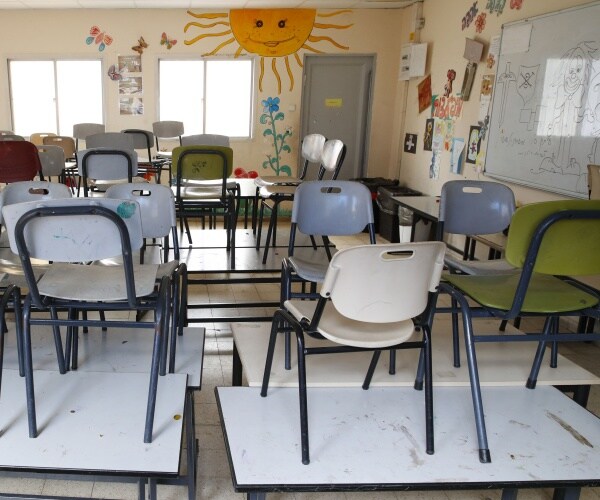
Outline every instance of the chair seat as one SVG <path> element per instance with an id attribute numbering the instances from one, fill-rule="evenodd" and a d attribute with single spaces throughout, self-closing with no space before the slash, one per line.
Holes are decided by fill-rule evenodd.
<path id="1" fill-rule="evenodd" d="M 262 176 L 254 179 L 254 182 L 257 187 L 261 187 L 275 185 L 299 185 L 303 180 L 295 177 L 277 176 Z"/>
<path id="2" fill-rule="evenodd" d="M 269 198 L 273 196 L 277 196 L 281 197 L 286 196 L 292 197 L 295 193 L 298 186 L 292 185 L 273 185 L 269 186 L 265 186 L 261 188 L 259 193 L 262 198 Z"/>
<path id="3" fill-rule="evenodd" d="M 104 192 L 112 186 L 121 184 L 125 184 L 129 182 L 128 179 L 112 180 L 100 180 L 90 179 L 88 183 L 89 187 L 94 188 L 98 191 Z M 143 177 L 136 176 L 132 178 L 132 183 L 148 183 L 148 180 Z"/>
<path id="4" fill-rule="evenodd" d="M 349 346 L 364 348 L 386 348 L 404 342 L 414 334 L 414 325 L 412 319 L 390 323 L 370 323 L 352 320 L 339 314 L 332 303 L 328 302 L 325 308 L 317 329 L 322 336 L 336 343 Z M 310 321 L 314 312 L 316 302 L 303 300 L 289 300 L 284 303 L 286 308 L 299 322 L 303 319 Z"/>
<path id="5" fill-rule="evenodd" d="M 322 283 L 328 267 L 329 263 L 299 258 L 295 256 L 290 256 L 288 259 L 297 275 L 304 280 L 318 283 Z"/>
<path id="6" fill-rule="evenodd" d="M 597 305 L 598 301 L 595 297 L 553 276 L 534 274 L 531 279 L 521 310 L 528 313 L 553 314 L 574 311 L 579 311 Z M 506 311 L 511 308 L 521 274 L 476 276 L 452 274 L 445 274 L 441 278 L 457 287 L 467 295 L 477 300 L 482 306 Z"/>
<path id="7" fill-rule="evenodd" d="M 504 259 L 498 259 L 478 261 L 474 260 L 466 260 L 459 259 L 447 254 L 445 257 L 445 265 L 458 270 L 469 275 L 485 275 L 518 274 L 520 270 L 511 265 Z"/>
<path id="8" fill-rule="evenodd" d="M 41 295 L 68 300 L 87 301 L 114 301 L 127 299 L 127 294 L 122 266 L 108 266 L 97 264 L 88 265 L 57 263 L 50 266 L 37 284 Z M 154 264 L 134 265 L 136 297 L 144 297 L 153 293 L 159 265 Z"/>
<path id="9" fill-rule="evenodd" d="M 156 280 L 159 281 L 165 276 L 171 276 L 179 264 L 179 261 L 173 260 L 168 262 L 159 264 L 157 269 Z"/>
<path id="10" fill-rule="evenodd" d="M 188 198 L 191 199 L 212 200 L 219 201 L 222 193 L 221 186 L 205 186 L 191 185 L 187 185 L 180 188 L 180 197 L 184 199 Z M 176 195 L 177 189 L 175 186 L 171 188 Z"/>

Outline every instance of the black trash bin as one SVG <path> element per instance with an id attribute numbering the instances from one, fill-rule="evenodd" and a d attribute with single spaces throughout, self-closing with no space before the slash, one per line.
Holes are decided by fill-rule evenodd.
<path id="1" fill-rule="evenodd" d="M 396 179 L 388 179 L 380 177 L 367 178 L 356 178 L 351 180 L 359 182 L 365 185 L 370 190 L 372 198 L 375 228 L 375 232 L 379 232 L 380 222 L 380 210 L 377 203 L 378 190 L 382 187 L 393 188 L 398 188 L 399 181 Z"/>
<path id="2" fill-rule="evenodd" d="M 392 196 L 422 196 L 421 192 L 402 186 L 384 186 L 379 188 L 376 199 L 379 215 L 379 228 L 378 233 L 384 238 L 392 243 L 396 243 L 400 242 L 400 234 L 399 227 L 401 222 L 400 217 L 402 215 L 405 225 L 411 225 L 412 216 L 412 212 L 406 214 L 400 214 L 399 205 L 393 200 Z"/>

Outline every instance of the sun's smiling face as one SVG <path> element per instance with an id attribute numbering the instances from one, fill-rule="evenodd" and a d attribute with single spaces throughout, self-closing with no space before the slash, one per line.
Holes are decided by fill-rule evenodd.
<path id="1" fill-rule="evenodd" d="M 229 15 L 231 28 L 237 41 L 247 52 L 269 57 L 273 57 L 290 55 L 298 51 L 308 39 L 314 26 L 316 10 L 312 9 L 233 9 Z"/>

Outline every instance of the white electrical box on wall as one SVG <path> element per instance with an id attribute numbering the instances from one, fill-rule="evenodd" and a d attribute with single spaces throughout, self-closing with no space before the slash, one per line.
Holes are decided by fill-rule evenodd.
<path id="1" fill-rule="evenodd" d="M 402 46 L 401 51 L 399 80 L 408 80 L 415 77 L 420 77 L 425 75 L 425 69 L 427 50 L 427 43 L 421 43 L 419 44 L 406 44 Z"/>

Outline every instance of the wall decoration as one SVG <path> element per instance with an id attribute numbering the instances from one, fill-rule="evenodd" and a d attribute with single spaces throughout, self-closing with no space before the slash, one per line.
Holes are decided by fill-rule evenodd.
<path id="1" fill-rule="evenodd" d="M 479 153 L 481 141 L 480 138 L 480 132 L 481 130 L 479 126 L 470 126 L 469 140 L 467 145 L 466 162 L 468 163 L 475 164 L 476 162 L 478 153 Z"/>
<path id="2" fill-rule="evenodd" d="M 101 53 L 105 48 L 105 47 L 112 44 L 113 38 L 100 29 L 98 26 L 95 25 L 90 28 L 89 34 L 92 36 L 88 36 L 85 41 L 88 46 L 94 43 L 98 45 L 98 49 Z"/>
<path id="3" fill-rule="evenodd" d="M 445 97 L 449 97 L 452 92 L 452 82 L 455 80 L 456 76 L 456 71 L 450 68 L 447 72 L 447 81 L 445 85 L 444 86 L 444 95 Z"/>
<path id="4" fill-rule="evenodd" d="M 138 73 L 142 71 L 142 61 L 140 55 L 118 55 L 118 68 L 120 72 Z"/>
<path id="5" fill-rule="evenodd" d="M 463 138 L 453 138 L 452 143 L 450 159 L 450 169 L 452 173 L 456 174 L 460 174 L 462 169 L 463 153 L 465 143 Z"/>
<path id="6" fill-rule="evenodd" d="M 444 139 L 444 150 L 450 151 L 452 143 L 454 136 L 454 126 L 455 122 L 451 119 L 445 120 Z"/>
<path id="7" fill-rule="evenodd" d="M 405 135 L 404 148 L 404 152 L 410 153 L 412 154 L 416 154 L 417 140 L 417 134 L 406 133 Z"/>
<path id="8" fill-rule="evenodd" d="M 142 55 L 145 48 L 148 48 L 148 44 L 147 44 L 142 36 L 140 36 L 138 40 L 138 41 L 137 45 L 132 46 L 131 49 L 136 52 L 141 56 Z"/>
<path id="9" fill-rule="evenodd" d="M 494 75 L 483 75 L 481 85 L 479 107 L 479 113 L 478 120 L 484 120 L 487 115 L 489 114 L 489 110 L 491 101 L 493 84 L 494 80 Z"/>
<path id="10" fill-rule="evenodd" d="M 122 79 L 123 75 L 122 76 L 123 71 L 117 69 L 116 65 L 112 64 L 109 68 L 108 72 L 107 73 L 109 77 L 112 81 L 118 81 Z"/>
<path id="11" fill-rule="evenodd" d="M 465 15 L 462 20 L 462 29 L 463 31 L 471 25 L 471 24 L 475 19 L 478 13 L 477 1 L 475 1 Z"/>
<path id="12" fill-rule="evenodd" d="M 119 99 L 120 115 L 143 115 L 144 113 L 143 98 L 139 97 L 120 97 Z"/>
<path id="13" fill-rule="evenodd" d="M 418 84 L 418 95 L 419 113 L 420 113 L 427 109 L 431 104 L 432 100 L 431 79 L 431 75 L 429 75 Z"/>
<path id="14" fill-rule="evenodd" d="M 260 123 L 268 126 L 263 132 L 263 137 L 270 138 L 274 154 L 266 153 L 267 159 L 263 162 L 262 166 L 265 170 L 269 168 L 278 176 L 284 174 L 288 176 L 292 175 L 291 169 L 289 165 L 281 165 L 281 156 L 282 152 L 291 153 L 291 147 L 285 142 L 292 134 L 291 128 L 287 128 L 283 134 L 277 131 L 276 122 L 284 120 L 285 116 L 283 112 L 279 111 L 280 98 L 276 97 L 270 97 L 260 103 L 263 105 L 263 113 L 260 118 Z"/>
<path id="15" fill-rule="evenodd" d="M 523 2 L 523 0 L 511 0 L 510 4 L 510 8 L 513 9 L 517 9 L 517 10 L 521 9 Z"/>
<path id="16" fill-rule="evenodd" d="M 462 111 L 463 101 L 462 98 L 454 96 L 447 97 L 443 96 L 436 96 L 433 100 L 432 108 L 433 107 L 432 117 L 437 118 L 459 118 Z"/>
<path id="17" fill-rule="evenodd" d="M 480 131 L 479 135 L 480 141 L 486 140 L 485 139 L 489 125 L 489 115 L 487 115 L 480 121 L 478 121 L 478 126 L 480 127 Z"/>
<path id="18" fill-rule="evenodd" d="M 487 10 L 491 13 L 492 13 L 496 12 L 498 16 L 502 14 L 506 3 L 506 0 L 489 0 L 487 1 L 486 10 Z"/>
<path id="19" fill-rule="evenodd" d="M 429 168 L 429 178 L 432 179 L 438 179 L 439 177 L 440 163 L 440 155 L 438 152 L 434 151 L 432 156 L 431 161 Z"/>
<path id="20" fill-rule="evenodd" d="M 129 77 L 122 78 L 119 82 L 119 95 L 139 95 L 143 94 L 143 90 L 142 77 L 138 76 L 134 77 L 128 76 Z"/>
<path id="21" fill-rule="evenodd" d="M 215 55 L 228 45 L 236 43 L 235 58 L 243 53 L 260 55 L 259 91 L 263 92 L 263 80 L 265 72 L 265 58 L 271 58 L 271 69 L 277 81 L 279 95 L 281 92 L 281 77 L 277 68 L 277 60 L 282 60 L 290 82 L 289 91 L 293 90 L 294 80 L 289 56 L 293 56 L 299 68 L 303 66 L 298 52 L 302 49 L 317 53 L 324 52 L 309 43 L 326 42 L 341 50 L 348 50 L 349 47 L 342 45 L 328 36 L 318 36 L 314 33 L 315 29 L 329 30 L 334 29 L 341 30 L 351 28 L 352 24 L 345 25 L 316 22 L 316 18 L 328 18 L 352 12 L 351 10 L 341 10 L 318 15 L 315 9 L 283 9 L 233 9 L 226 13 L 211 13 L 199 14 L 188 11 L 188 14 L 197 19 L 206 20 L 206 24 L 199 22 L 188 22 L 183 29 L 186 34 L 191 27 L 196 27 L 202 30 L 221 29 L 220 26 L 225 26 L 224 30 L 206 32 L 184 41 L 187 46 L 209 37 L 225 37 L 212 51 L 202 54 L 206 56 Z"/>
<path id="22" fill-rule="evenodd" d="M 431 118 L 426 120 L 425 130 L 423 142 L 423 149 L 426 151 L 432 151 L 432 147 L 434 127 L 434 120 L 435 119 Z"/>
<path id="23" fill-rule="evenodd" d="M 432 144 L 432 151 L 440 153 L 443 147 L 445 134 L 446 124 L 446 120 L 435 120 L 434 125 L 434 130 Z"/>
<path id="24" fill-rule="evenodd" d="M 169 51 L 176 43 L 177 45 L 177 40 L 169 37 L 167 35 L 164 31 L 161 36 L 161 39 L 160 44 L 165 46 Z"/>
<path id="25" fill-rule="evenodd" d="M 486 23 L 486 13 L 482 13 L 477 16 L 475 23 L 475 28 L 477 33 L 482 33 L 485 27 Z"/>

